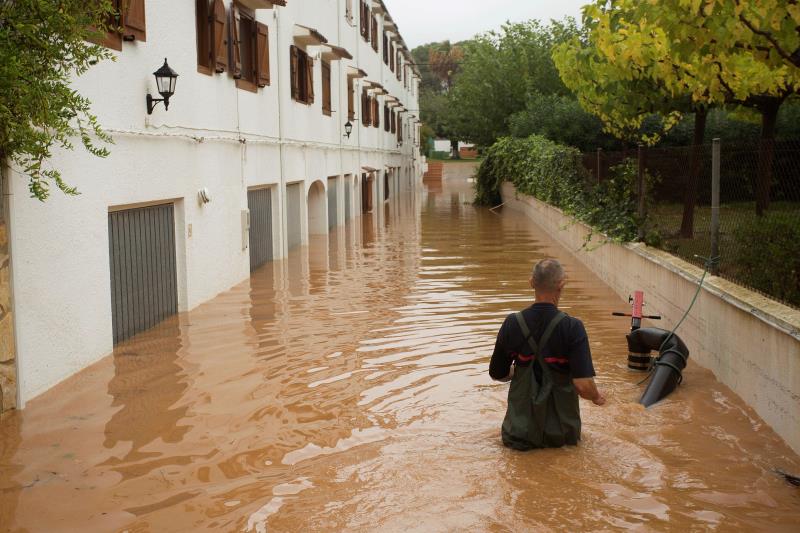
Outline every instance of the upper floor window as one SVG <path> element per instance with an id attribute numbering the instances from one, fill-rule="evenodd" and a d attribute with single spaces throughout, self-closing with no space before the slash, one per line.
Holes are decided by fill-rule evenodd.
<path id="1" fill-rule="evenodd" d="M 314 100 L 313 75 L 313 59 L 308 56 L 306 52 L 296 46 L 290 45 L 290 60 L 291 94 L 293 99 L 299 102 L 309 105 L 313 104 Z"/>
<path id="2" fill-rule="evenodd" d="M 353 0 L 345 0 L 345 14 L 346 20 L 350 23 L 354 22 L 353 21 Z"/>
<path id="3" fill-rule="evenodd" d="M 362 123 L 364 127 L 369 127 L 372 123 L 372 109 L 373 111 L 372 98 L 369 94 L 367 88 L 363 88 L 361 97 L 362 117 Z"/>
<path id="4" fill-rule="evenodd" d="M 365 41 L 369 42 L 370 38 L 370 34 L 371 28 L 370 23 L 371 19 L 369 6 L 365 0 L 360 0 L 360 33 Z"/>
<path id="5" fill-rule="evenodd" d="M 376 16 L 372 16 L 371 21 L 371 33 L 370 37 L 373 49 L 377 52 L 379 50 L 378 35 L 378 21 Z"/>
<path id="6" fill-rule="evenodd" d="M 323 61 L 321 63 L 322 98 L 322 113 L 330 117 L 332 113 L 331 76 L 331 68 L 330 63 Z"/>
<path id="7" fill-rule="evenodd" d="M 389 133 L 391 125 L 390 112 L 390 111 L 387 103 L 384 103 L 383 111 L 384 119 L 384 131 Z"/>
<path id="8" fill-rule="evenodd" d="M 384 30 L 383 37 L 383 60 L 386 65 L 389 65 L 389 39 L 388 35 Z"/>
<path id="9" fill-rule="evenodd" d="M 267 26 L 255 20 L 255 16 L 253 11 L 234 4 L 231 8 L 230 33 L 231 61 L 231 73 L 237 81 L 237 87 L 253 91 L 270 84 L 269 61 L 268 30 Z"/>
<path id="10" fill-rule="evenodd" d="M 389 66 L 391 71 L 394 72 L 395 70 L 395 57 L 394 44 L 390 42 L 388 56 L 389 54 Z"/>
<path id="11" fill-rule="evenodd" d="M 107 23 L 110 29 L 103 40 L 99 44 L 103 46 L 117 50 L 122 50 L 122 41 L 136 41 L 134 40 L 146 41 L 146 29 L 145 0 L 110 0 L 116 14 L 111 16 Z"/>
<path id="12" fill-rule="evenodd" d="M 349 75 L 347 79 L 348 87 L 348 121 L 354 121 L 356 117 L 355 114 L 355 79 Z"/>

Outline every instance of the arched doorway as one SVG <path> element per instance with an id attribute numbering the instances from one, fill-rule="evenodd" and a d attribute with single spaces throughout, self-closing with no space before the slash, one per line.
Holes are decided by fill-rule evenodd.
<path id="1" fill-rule="evenodd" d="M 327 208 L 327 199 L 324 185 L 321 181 L 317 180 L 310 187 L 308 193 L 308 231 L 309 235 L 324 235 L 328 233 Z"/>

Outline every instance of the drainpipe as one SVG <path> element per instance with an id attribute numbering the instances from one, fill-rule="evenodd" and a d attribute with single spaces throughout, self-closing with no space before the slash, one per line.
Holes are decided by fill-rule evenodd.
<path id="1" fill-rule="evenodd" d="M 278 123 L 279 170 L 280 176 L 279 185 L 280 189 L 278 195 L 280 208 L 279 212 L 280 216 L 279 220 L 281 256 L 285 258 L 288 254 L 288 229 L 287 210 L 286 187 L 286 168 L 284 142 L 284 129 L 283 124 L 284 116 L 283 109 L 284 101 L 282 88 L 286 84 L 278 83 L 278 105 L 276 106 Z M 276 25 L 276 38 L 278 53 L 278 70 L 279 74 L 278 79 L 282 79 L 282 75 L 285 67 L 284 49 L 282 37 L 282 28 L 279 11 L 281 10 L 274 9 L 273 14 Z"/>

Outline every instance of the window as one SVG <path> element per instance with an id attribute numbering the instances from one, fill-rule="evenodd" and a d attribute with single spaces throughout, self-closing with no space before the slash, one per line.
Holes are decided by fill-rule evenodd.
<path id="1" fill-rule="evenodd" d="M 388 105 L 389 104 L 384 103 L 383 111 L 384 119 L 384 131 L 389 133 L 391 124 L 390 115 L 390 111 Z"/>
<path id="2" fill-rule="evenodd" d="M 292 98 L 297 101 L 309 105 L 313 104 L 314 100 L 313 77 L 313 60 L 306 53 L 306 52 L 293 45 L 290 47 L 291 87 Z"/>
<path id="3" fill-rule="evenodd" d="M 402 145 L 403 140 L 402 133 L 402 118 L 400 114 L 400 112 L 398 112 L 396 121 L 397 125 L 397 138 L 398 142 Z"/>
<path id="4" fill-rule="evenodd" d="M 345 0 L 345 14 L 346 20 L 350 23 L 354 22 L 353 21 L 353 10 L 352 6 L 353 0 Z"/>
<path id="5" fill-rule="evenodd" d="M 386 65 L 389 65 L 389 53 L 388 36 L 386 32 L 384 30 L 383 37 L 383 60 Z"/>
<path id="6" fill-rule="evenodd" d="M 395 57 L 394 44 L 390 43 L 389 49 L 389 53 L 388 53 L 390 61 L 389 66 L 391 71 L 394 72 L 395 70 Z"/>
<path id="7" fill-rule="evenodd" d="M 209 75 L 213 72 L 212 67 L 213 60 L 211 52 L 211 38 L 213 22 L 210 16 L 210 11 L 212 7 L 208 0 L 196 0 L 196 23 L 197 45 L 197 55 L 198 71 Z"/>
<path id="8" fill-rule="evenodd" d="M 362 112 L 362 123 L 365 127 L 369 127 L 371 123 L 372 102 L 370 97 L 366 88 L 362 90 L 361 102 Z"/>
<path id="9" fill-rule="evenodd" d="M 371 113 L 372 123 L 373 127 L 378 128 L 380 127 L 380 111 L 379 102 L 377 97 L 372 97 L 372 106 Z"/>
<path id="10" fill-rule="evenodd" d="M 354 121 L 356 117 L 355 112 L 355 79 L 348 76 L 348 121 Z"/>
<path id="11" fill-rule="evenodd" d="M 401 81 L 402 77 L 402 59 L 401 54 L 399 50 L 397 50 L 396 53 L 396 76 L 398 81 Z"/>
<path id="12" fill-rule="evenodd" d="M 370 10 L 367 3 L 363 0 L 360 0 L 360 32 L 365 41 L 369 42 L 370 38 Z"/>
<path id="13" fill-rule="evenodd" d="M 370 39 L 372 44 L 372 47 L 377 53 L 379 49 L 378 36 L 378 22 L 376 16 L 372 16 L 371 23 L 371 35 Z"/>
<path id="14" fill-rule="evenodd" d="M 396 133 L 396 121 L 397 115 L 395 112 L 391 112 L 391 133 Z"/>
<path id="15" fill-rule="evenodd" d="M 322 61 L 321 66 L 322 94 L 322 113 L 330 117 L 332 114 L 331 80 L 331 70 L 330 63 Z"/>
<path id="16" fill-rule="evenodd" d="M 145 0 L 110 0 L 116 14 L 111 16 L 107 23 L 109 30 L 104 38 L 97 44 L 120 51 L 122 50 L 122 41 L 146 41 L 146 31 Z"/>
<path id="17" fill-rule="evenodd" d="M 253 11 L 233 4 L 231 8 L 231 18 L 230 23 L 231 33 L 230 37 L 231 49 L 231 72 L 237 81 L 237 87 L 255 92 L 258 87 L 263 87 L 270 84 L 269 66 L 268 27 L 256 21 Z"/>

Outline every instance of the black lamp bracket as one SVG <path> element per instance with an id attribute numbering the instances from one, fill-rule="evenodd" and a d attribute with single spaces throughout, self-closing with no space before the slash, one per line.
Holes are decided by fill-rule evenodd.
<path id="1" fill-rule="evenodd" d="M 148 115 L 151 115 L 158 102 L 164 102 L 165 109 L 168 109 L 169 101 L 168 97 L 157 99 L 152 97 L 152 95 L 148 93 L 146 97 L 147 109 Z"/>

